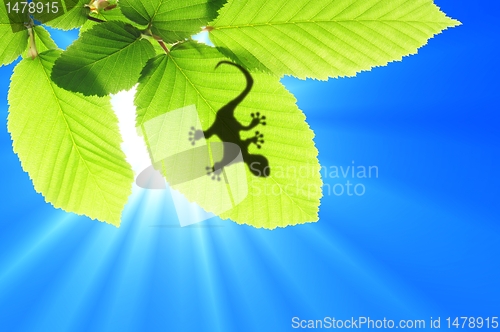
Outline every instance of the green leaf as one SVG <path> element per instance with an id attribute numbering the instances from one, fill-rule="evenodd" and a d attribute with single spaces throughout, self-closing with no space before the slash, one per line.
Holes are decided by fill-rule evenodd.
<path id="1" fill-rule="evenodd" d="M 139 29 L 142 29 L 146 27 L 140 27 L 140 25 L 130 20 L 121 13 L 121 11 L 116 9 L 109 11 L 103 11 L 98 14 L 90 14 L 94 17 L 102 20 L 109 21 L 118 21 L 128 23 L 135 26 Z M 142 37 L 150 42 L 153 46 L 155 50 L 156 54 L 164 54 L 165 50 L 161 47 L 157 40 L 156 40 L 151 36 L 142 34 Z M 80 29 L 80 35 L 84 32 L 91 29 L 93 27 L 100 24 L 100 23 L 94 21 L 88 20 Z M 170 44 L 165 45 L 169 48 L 173 45 Z M 114 13 L 110 16 L 109 13 Z"/>
<path id="2" fill-rule="evenodd" d="M 145 26 L 141 26 L 124 15 L 121 10 L 117 7 L 110 10 L 106 10 L 104 9 L 94 13 L 92 13 L 89 15 L 99 20 L 106 21 L 117 21 L 127 23 L 136 26 L 141 29 L 145 29 L 147 27 Z"/>
<path id="3" fill-rule="evenodd" d="M 0 4 L 0 66 L 7 65 L 11 63 L 19 57 L 26 48 L 28 44 L 28 40 L 29 36 L 28 31 L 23 25 L 22 23 L 12 23 L 7 14 L 4 4 Z"/>
<path id="4" fill-rule="evenodd" d="M 114 9 L 108 10 L 103 9 L 97 12 L 92 12 L 88 15 L 91 17 L 97 19 L 97 21 L 93 20 L 87 20 L 80 28 L 80 36 L 84 32 L 91 29 L 93 27 L 100 24 L 99 20 L 105 22 L 112 21 L 116 21 L 120 22 L 127 23 L 134 26 L 140 30 L 143 30 L 147 28 L 146 26 L 142 26 L 131 20 L 122 13 L 116 6 Z"/>
<path id="5" fill-rule="evenodd" d="M 137 82 L 141 71 L 148 59 L 154 57 L 155 51 L 150 42 L 142 38 L 139 30 L 130 25 L 120 22 L 106 22 L 96 25 L 91 29 L 82 33 L 81 37 L 70 46 L 56 62 L 52 74 L 52 78 L 59 86 L 71 91 L 80 92 L 86 95 L 94 95 L 103 96 L 133 87 Z"/>
<path id="6" fill-rule="evenodd" d="M 430 0 L 335 0 L 295 0 L 230 0 L 221 10 L 218 18 L 210 24 L 212 30 L 210 36 L 212 41 L 225 54 L 248 68 L 268 71 L 278 75 L 292 75 L 303 79 L 308 78 L 326 79 L 329 77 L 352 76 L 361 71 L 384 65 L 395 60 L 401 60 L 403 56 L 417 53 L 419 47 L 425 45 L 430 38 L 447 28 L 459 25 L 458 21 L 449 18 Z"/>
<path id="7" fill-rule="evenodd" d="M 151 32 L 168 43 L 172 43 L 183 40 L 200 31 L 202 27 L 217 16 L 217 11 L 222 5 L 224 1 L 218 0 L 195 0 L 191 1 L 179 0 L 153 0 L 147 1 L 125 0 L 120 0 L 119 4 L 123 14 L 133 21 L 144 26 L 151 26 Z"/>
<path id="8" fill-rule="evenodd" d="M 146 27 L 141 26 L 127 18 L 118 8 L 115 8 L 111 10 L 102 10 L 98 12 L 93 12 L 89 14 L 89 16 L 98 20 L 106 22 L 109 21 L 116 21 L 126 23 L 134 26 L 141 30 L 145 29 Z M 80 28 L 79 35 L 95 26 L 103 22 L 95 21 L 88 19 Z"/>
<path id="9" fill-rule="evenodd" d="M 57 49 L 57 45 L 51 37 L 49 32 L 45 28 L 41 26 L 36 26 L 32 29 L 34 36 L 36 50 L 38 54 L 48 50 Z M 23 57 L 29 57 L 31 53 L 30 52 L 30 46 L 23 54 Z"/>
<path id="10" fill-rule="evenodd" d="M 95 26 L 100 24 L 101 23 L 90 20 L 87 20 L 79 29 L 79 37 L 85 32 L 92 29 Z"/>
<path id="11" fill-rule="evenodd" d="M 58 3 L 60 10 L 56 15 L 44 12 L 42 13 L 33 15 L 36 20 L 40 21 L 49 26 L 55 28 L 65 30 L 69 30 L 77 28 L 83 25 L 87 21 L 90 10 L 88 6 L 89 0 L 59 0 Z M 49 2 L 47 3 L 51 4 L 54 2 Z"/>
<path id="12" fill-rule="evenodd" d="M 133 173 L 120 148 L 121 138 L 117 124 L 117 119 L 112 110 L 109 98 L 87 97 L 63 90 L 50 81 L 51 67 L 60 54 L 59 49 L 43 52 L 33 60 L 29 58 L 21 61 L 14 71 L 8 97 L 9 104 L 8 129 L 11 134 L 14 151 L 18 154 L 23 168 L 29 175 L 33 182 L 36 191 L 43 194 L 46 200 L 58 208 L 84 215 L 119 226 L 120 216 L 130 194 L 133 180 Z"/>
<path id="13" fill-rule="evenodd" d="M 78 37 L 80 37 L 83 33 L 88 31 L 97 25 L 101 24 L 101 23 L 89 20 L 87 22 L 83 23 L 83 24 L 80 28 L 78 32 Z"/>
<path id="14" fill-rule="evenodd" d="M 226 198 L 222 197 L 219 183 L 204 174 L 194 182 L 175 184 L 169 172 L 163 172 L 173 188 L 179 190 L 191 201 L 195 201 L 207 211 L 220 213 L 222 218 L 229 218 L 236 222 L 269 229 L 316 221 L 321 193 L 320 166 L 313 140 L 314 134 L 306 123 L 304 114 L 297 108 L 295 99 L 275 77 L 262 73 L 253 73 L 254 85 L 250 93 L 236 109 L 235 116 L 238 121 L 245 125 L 252 121 L 251 113 L 259 112 L 266 116 L 267 124 L 248 132 L 242 132 L 240 139 L 251 137 L 257 129 L 266 136 L 261 150 L 252 145 L 249 150 L 250 154 L 262 154 L 268 159 L 271 171 L 270 177 L 257 177 L 251 173 L 248 166 L 240 163 L 244 168 L 243 180 L 247 181 L 249 193 L 243 201 L 228 211 L 221 214 L 221 203 Z M 167 145 L 174 146 L 189 145 L 188 130 L 180 129 L 183 118 L 188 116 L 187 112 L 176 121 L 161 121 L 161 115 L 195 104 L 203 131 L 212 124 L 219 109 L 239 94 L 245 88 L 245 78 L 239 70 L 229 65 L 223 65 L 215 69 L 218 62 L 227 59 L 214 48 L 192 42 L 175 46 L 169 54 L 158 56 L 149 61 L 140 80 L 135 100 L 137 108 L 137 126 L 141 127 L 152 155 Z M 241 190 L 241 179 L 236 175 L 237 186 L 228 186 L 233 199 Z M 180 168 L 189 168 L 191 164 L 179 159 Z M 216 152 L 208 150 L 213 160 L 219 159 Z M 157 128 L 148 124 L 160 118 Z M 233 135 L 239 135 L 238 131 L 228 126 Z M 215 136 L 208 141 L 216 142 Z"/>

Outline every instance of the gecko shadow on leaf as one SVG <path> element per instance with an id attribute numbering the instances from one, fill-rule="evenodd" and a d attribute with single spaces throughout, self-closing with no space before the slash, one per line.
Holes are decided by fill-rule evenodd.
<path id="1" fill-rule="evenodd" d="M 147 189 L 166 189 L 163 177 L 165 177 L 172 189 L 185 183 L 191 183 L 202 177 L 211 176 L 212 180 L 221 181 L 221 174 L 225 179 L 225 183 L 231 186 L 238 184 L 238 189 L 233 188 L 233 195 L 239 190 L 245 193 L 238 196 L 246 197 L 246 176 L 240 177 L 246 173 L 239 173 L 240 168 L 233 168 L 229 176 L 229 166 L 238 164 L 242 162 L 248 165 L 250 172 L 257 177 L 268 177 L 270 173 L 269 160 L 261 154 L 253 154 L 249 152 L 250 145 L 255 144 L 257 148 L 261 149 L 264 142 L 264 134 L 256 129 L 252 138 L 241 139 L 239 134 L 243 131 L 253 131 L 258 125 L 266 126 L 266 117 L 258 112 L 251 114 L 252 119 L 248 125 L 241 124 L 236 118 L 234 112 L 238 106 L 250 92 L 254 83 L 252 78 L 248 71 L 236 64 L 226 61 L 221 61 L 216 68 L 222 64 L 228 64 L 236 67 L 246 76 L 246 88 L 236 97 L 219 110 L 213 123 L 207 130 L 196 129 L 192 124 L 193 119 L 200 127 L 196 108 L 192 105 L 170 112 L 149 121 L 143 126 L 144 133 L 151 145 L 149 151 L 154 164 L 142 171 L 136 179 L 137 186 Z M 181 137 L 188 140 L 181 142 L 167 134 L 163 136 L 157 131 L 162 128 L 164 133 L 175 132 L 177 128 L 163 128 L 166 123 L 181 127 Z M 207 144 L 204 140 L 217 135 L 221 142 L 211 142 Z"/>
<path id="2" fill-rule="evenodd" d="M 258 112 L 251 114 L 252 118 L 251 122 L 246 126 L 240 123 L 235 117 L 234 113 L 236 108 L 245 98 L 250 92 L 254 83 L 253 79 L 248 71 L 240 65 L 227 61 L 222 61 L 217 64 L 216 69 L 222 64 L 232 65 L 238 68 L 244 75 L 246 79 L 246 87 L 239 95 L 224 106 L 217 112 L 215 120 L 211 126 L 206 130 L 197 129 L 192 126 L 189 135 L 189 140 L 194 146 L 199 139 L 205 138 L 208 139 L 215 135 L 223 142 L 223 154 L 222 159 L 211 166 L 206 166 L 207 175 L 212 176 L 212 179 L 216 179 L 220 181 L 220 175 L 224 168 L 232 164 L 235 160 L 234 155 L 241 151 L 243 162 L 247 164 L 252 174 L 261 177 L 267 177 L 271 174 L 268 160 L 265 156 L 256 154 L 249 154 L 249 145 L 254 144 L 260 149 L 264 143 L 264 135 L 260 131 L 256 131 L 253 137 L 242 140 L 239 132 L 252 130 L 260 125 L 266 126 L 266 117 Z M 236 146 L 239 151 L 234 151 Z"/>

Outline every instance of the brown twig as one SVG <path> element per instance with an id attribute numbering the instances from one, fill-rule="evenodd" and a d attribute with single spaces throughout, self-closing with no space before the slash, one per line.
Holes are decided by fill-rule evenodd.
<path id="1" fill-rule="evenodd" d="M 93 21 L 98 23 L 102 23 L 106 22 L 106 21 L 93 17 L 89 15 L 87 16 L 90 21 Z"/>

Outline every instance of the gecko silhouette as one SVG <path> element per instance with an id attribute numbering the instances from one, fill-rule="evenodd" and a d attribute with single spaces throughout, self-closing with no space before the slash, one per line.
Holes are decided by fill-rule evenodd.
<path id="1" fill-rule="evenodd" d="M 243 140 L 240 137 L 240 131 L 249 131 L 260 125 L 266 125 L 266 116 L 261 116 L 259 112 L 251 113 L 252 119 L 249 125 L 244 126 L 235 118 L 234 113 L 237 106 L 242 102 L 252 89 L 254 81 L 250 74 L 246 69 L 239 65 L 228 61 L 220 61 L 215 68 L 216 69 L 222 64 L 232 65 L 239 69 L 244 75 L 246 79 L 246 87 L 237 97 L 228 103 L 219 110 L 213 123 L 205 132 L 192 126 L 189 135 L 189 140 L 195 145 L 196 141 L 204 137 L 208 139 L 214 135 L 218 136 L 223 145 L 223 154 L 222 158 L 219 162 L 215 162 L 213 166 L 206 166 L 207 175 L 212 176 L 212 179 L 220 181 L 220 175 L 224 167 L 230 165 L 235 159 L 235 151 L 234 145 L 238 146 L 242 154 L 243 162 L 247 164 L 252 174 L 261 177 L 267 177 L 271 174 L 268 159 L 262 155 L 248 153 L 249 145 L 254 144 L 260 149 L 264 141 L 262 132 L 256 131 L 253 137 Z"/>

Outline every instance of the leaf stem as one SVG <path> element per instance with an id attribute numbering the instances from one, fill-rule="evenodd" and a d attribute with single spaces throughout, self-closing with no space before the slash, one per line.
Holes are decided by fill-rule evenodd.
<path id="1" fill-rule="evenodd" d="M 150 37 L 157 41 L 162 48 L 165 52 L 167 55 L 170 51 L 164 42 L 161 37 L 154 35 L 151 30 L 151 22 L 148 27 L 145 30 L 141 31 L 142 34 L 146 36 Z"/>
<path id="2" fill-rule="evenodd" d="M 164 41 L 160 39 L 159 41 L 157 38 L 157 41 L 163 49 L 167 54 L 170 52 L 166 45 L 165 45 Z"/>
<path id="3" fill-rule="evenodd" d="M 29 37 L 29 49 L 28 53 L 31 57 L 33 60 L 38 56 L 38 52 L 36 46 L 35 36 L 34 29 L 34 24 L 33 20 L 29 20 L 31 21 L 26 26 L 28 31 Z"/>

